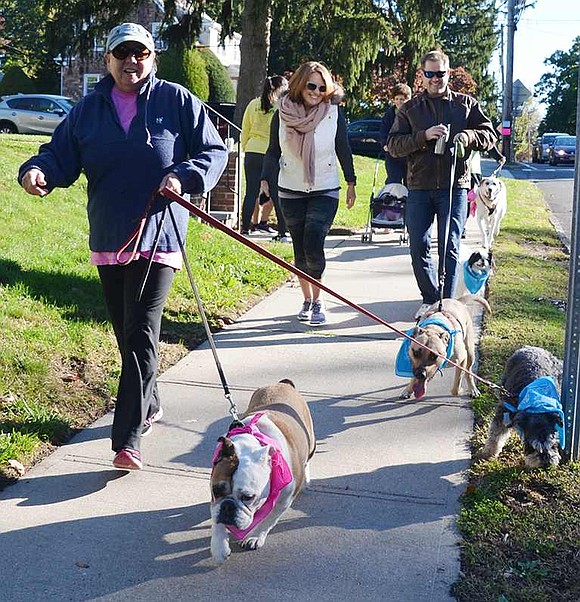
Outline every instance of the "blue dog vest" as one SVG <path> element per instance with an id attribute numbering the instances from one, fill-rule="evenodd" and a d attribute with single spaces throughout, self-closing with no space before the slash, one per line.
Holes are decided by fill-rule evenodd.
<path id="1" fill-rule="evenodd" d="M 545 376 L 537 379 L 526 386 L 520 393 L 517 408 L 508 403 L 504 402 L 504 404 L 509 411 L 514 413 L 517 411 L 529 413 L 554 413 L 558 415 L 564 424 L 565 418 L 560 399 L 560 395 L 557 387 L 554 378 L 550 376 Z M 565 428 L 556 423 L 556 429 L 558 433 L 560 445 L 563 449 L 565 446 Z"/>
<path id="2" fill-rule="evenodd" d="M 405 338 L 402 343 L 396 358 L 395 367 L 395 375 L 400 377 L 409 378 L 414 377 L 412 366 L 409 355 L 409 351 L 411 343 L 411 339 Z M 446 330 L 450 336 L 446 351 L 446 356 L 448 360 L 452 357 L 454 346 L 454 337 L 458 330 L 452 328 L 447 321 L 437 317 L 429 317 L 417 325 L 423 327 L 432 324 L 439 326 Z M 413 336 L 414 328 L 406 331 L 406 335 Z M 445 368 L 447 364 L 446 359 L 439 369 Z"/>

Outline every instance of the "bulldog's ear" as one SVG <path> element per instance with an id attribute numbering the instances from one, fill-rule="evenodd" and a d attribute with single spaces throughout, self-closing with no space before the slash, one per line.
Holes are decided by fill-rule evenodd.
<path id="1" fill-rule="evenodd" d="M 223 436 L 218 437 L 218 442 L 222 443 L 221 454 L 220 452 L 220 457 L 229 458 L 236 455 L 234 445 L 231 439 Z"/>

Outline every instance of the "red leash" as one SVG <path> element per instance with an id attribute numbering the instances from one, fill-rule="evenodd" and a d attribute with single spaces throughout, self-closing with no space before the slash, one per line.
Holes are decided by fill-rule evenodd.
<path id="1" fill-rule="evenodd" d="M 176 202 L 200 219 L 272 261 L 278 265 L 321 289 L 350 307 L 400 335 L 445 360 L 450 364 L 463 371 L 471 374 L 479 381 L 493 388 L 501 388 L 464 368 L 445 356 L 440 354 L 419 342 L 405 332 L 400 330 L 365 308 L 351 301 L 291 264 L 278 257 L 266 249 L 238 233 L 170 189 L 165 188 L 161 191 L 162 195 Z"/>

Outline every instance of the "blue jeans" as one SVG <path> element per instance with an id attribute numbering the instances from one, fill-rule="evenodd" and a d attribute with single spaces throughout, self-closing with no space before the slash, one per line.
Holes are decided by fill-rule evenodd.
<path id="1" fill-rule="evenodd" d="M 443 290 L 443 298 L 452 298 L 456 288 L 459 265 L 459 246 L 467 214 L 467 189 L 452 189 L 451 218 L 445 258 L 442 262 L 446 224 L 449 213 L 449 189 L 440 190 L 413 190 L 409 191 L 405 212 L 413 271 L 424 303 L 433 304 L 439 299 L 439 277 L 445 267 L 445 280 Z M 431 231 L 435 216 L 437 216 L 437 232 L 439 264 L 436 271 L 431 254 Z"/>
<path id="2" fill-rule="evenodd" d="M 316 279 L 321 279 L 326 266 L 326 261 L 324 251 L 324 243 L 337 211 L 338 207 L 338 200 L 327 196 L 310 196 L 306 197 L 288 199 L 284 198 L 280 199 L 282 208 L 288 229 L 292 237 L 295 266 L 310 276 Z"/>

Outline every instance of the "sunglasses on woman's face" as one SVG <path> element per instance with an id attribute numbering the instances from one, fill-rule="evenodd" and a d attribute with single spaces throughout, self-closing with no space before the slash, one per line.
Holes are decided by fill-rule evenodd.
<path id="1" fill-rule="evenodd" d="M 151 55 L 151 51 L 145 47 L 131 46 L 123 44 L 120 44 L 111 51 L 111 53 L 116 59 L 120 60 L 124 60 L 131 55 L 138 61 L 143 61 Z"/>
<path id="2" fill-rule="evenodd" d="M 447 73 L 447 71 L 439 71 L 423 70 L 423 72 L 424 76 L 428 79 L 430 79 L 436 76 L 440 79 L 442 79 Z"/>
<path id="3" fill-rule="evenodd" d="M 324 85 L 316 85 L 318 84 L 311 82 L 306 83 L 306 88 L 311 91 L 314 91 L 318 89 L 320 93 L 325 93 L 326 91 L 326 86 Z"/>

